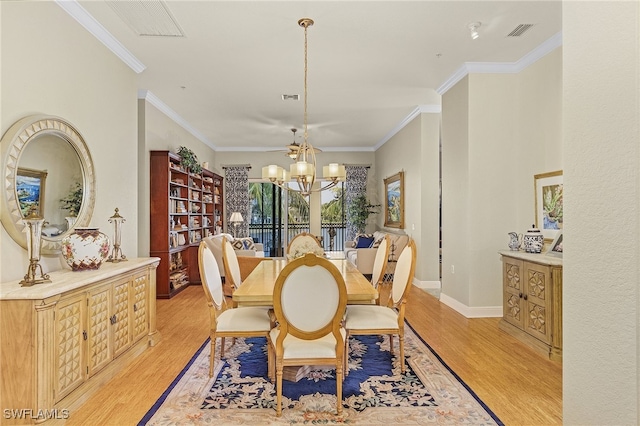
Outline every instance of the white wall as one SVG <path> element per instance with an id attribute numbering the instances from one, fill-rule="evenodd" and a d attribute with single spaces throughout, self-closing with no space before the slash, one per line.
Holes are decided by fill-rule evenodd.
<path id="1" fill-rule="evenodd" d="M 0 32 L 2 41 L 1 57 L 0 130 L 3 135 L 13 123 L 25 116 L 38 113 L 59 116 L 71 122 L 83 136 L 86 141 L 94 161 L 96 178 L 96 204 L 90 226 L 96 226 L 109 235 L 114 231 L 108 220 L 117 206 L 127 221 L 123 224 L 122 251 L 130 257 L 138 252 L 138 211 L 137 166 L 138 162 L 136 125 L 137 93 L 135 73 L 53 2 L 2 2 L 0 4 L 1 18 Z M 14 242 L 3 228 L 0 234 L 1 269 L 0 282 L 22 278 L 28 265 L 27 252 Z M 47 256 L 41 262 L 47 271 L 60 268 L 59 257 Z"/>
<path id="2" fill-rule="evenodd" d="M 502 297 L 502 283 L 500 258 L 497 252 L 507 248 L 508 231 L 525 232 L 535 222 L 534 174 L 562 169 L 560 115 L 562 63 L 561 49 L 556 49 L 518 74 L 472 74 L 463 79 L 443 95 L 442 131 L 443 217 L 442 300 L 468 316 L 501 315 Z"/>
<path id="3" fill-rule="evenodd" d="M 563 323 L 564 327 L 563 380 L 563 422 L 568 425 L 638 425 L 640 421 L 638 386 L 640 382 L 639 360 L 640 216 L 640 3 L 636 1 L 609 1 L 605 2 L 563 2 L 563 134 L 565 198 Z"/>

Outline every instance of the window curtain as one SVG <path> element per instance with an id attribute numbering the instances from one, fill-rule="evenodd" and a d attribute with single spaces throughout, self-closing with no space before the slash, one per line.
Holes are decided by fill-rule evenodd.
<path id="1" fill-rule="evenodd" d="M 369 166 L 349 165 L 345 165 L 346 173 L 345 190 L 346 206 L 350 205 L 354 199 L 361 195 L 366 195 L 368 172 Z M 346 241 L 352 241 L 356 238 L 357 230 L 350 222 L 347 216 L 346 227 Z"/>
<path id="2" fill-rule="evenodd" d="M 249 190 L 248 175 L 251 167 L 246 165 L 240 166 L 223 166 L 225 177 L 225 190 L 224 194 L 225 210 L 225 219 L 227 223 L 227 232 L 233 234 L 236 232 L 236 238 L 244 237 L 249 235 L 250 208 L 249 199 Z M 236 227 L 229 221 L 233 212 L 240 212 L 244 221 Z"/>

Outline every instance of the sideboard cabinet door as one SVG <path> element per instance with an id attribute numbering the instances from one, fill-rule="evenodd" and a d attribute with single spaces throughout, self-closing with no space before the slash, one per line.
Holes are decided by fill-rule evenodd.
<path id="1" fill-rule="evenodd" d="M 62 299 L 58 302 L 55 312 L 55 358 L 56 362 L 55 371 L 56 375 L 55 384 L 55 400 L 59 401 L 85 381 L 86 375 L 86 362 L 83 348 L 86 335 L 85 328 L 85 319 L 86 295 L 82 293 L 74 296 Z"/>

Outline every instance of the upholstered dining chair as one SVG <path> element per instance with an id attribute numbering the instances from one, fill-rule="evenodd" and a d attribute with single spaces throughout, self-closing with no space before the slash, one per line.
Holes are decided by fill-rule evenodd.
<path id="1" fill-rule="evenodd" d="M 383 281 L 388 260 L 390 245 L 390 237 L 387 235 L 385 235 L 377 249 L 376 254 L 374 261 L 371 282 L 374 288 L 378 288 L 379 284 Z M 378 297 L 377 301 L 378 305 L 380 300 Z"/>
<path id="2" fill-rule="evenodd" d="M 404 322 L 406 298 L 415 273 L 416 253 L 415 243 L 411 238 L 399 256 L 393 278 L 392 286 L 386 306 L 382 305 L 351 305 L 347 307 L 344 326 L 347 332 L 345 363 L 348 355 L 348 336 L 353 335 L 381 335 L 388 334 L 391 354 L 394 353 L 393 335 L 398 335 L 399 341 L 399 360 L 402 374 L 405 372 L 404 351 Z M 349 374 L 347 369 L 344 374 Z"/>
<path id="3" fill-rule="evenodd" d="M 336 370 L 336 381 L 337 413 L 342 413 L 342 391 L 345 331 L 342 326 L 347 298 L 345 283 L 338 268 L 326 259 L 309 253 L 304 256 L 289 262 L 277 277 L 274 288 L 274 311 L 278 326 L 272 329 L 268 336 L 269 377 L 274 381 L 274 366 L 277 396 L 276 415 L 282 416 L 282 403 L 283 369 L 287 366 L 322 365 L 334 365 Z"/>
<path id="4" fill-rule="evenodd" d="M 212 378 L 215 359 L 215 346 L 217 337 L 221 337 L 221 351 L 220 358 L 224 357 L 225 337 L 246 337 L 267 336 L 272 326 L 268 311 L 259 307 L 240 307 L 233 309 L 227 308 L 226 301 L 222 289 L 222 283 L 217 262 L 211 251 L 205 243 L 201 242 L 199 246 L 198 256 L 199 260 L 199 269 L 207 302 L 210 309 L 210 333 L 211 347 L 209 376 Z"/>
<path id="5" fill-rule="evenodd" d="M 294 257 L 299 257 L 298 254 L 303 253 L 311 252 L 319 255 L 324 252 L 319 239 L 315 235 L 305 232 L 296 235 L 289 243 L 287 247 L 287 255 Z"/>

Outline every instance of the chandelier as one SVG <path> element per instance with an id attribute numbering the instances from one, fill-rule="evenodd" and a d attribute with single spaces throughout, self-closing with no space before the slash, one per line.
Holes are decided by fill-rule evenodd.
<path id="1" fill-rule="evenodd" d="M 324 190 L 334 187 L 337 183 L 345 180 L 346 176 L 345 167 L 336 163 L 332 163 L 323 167 L 323 178 L 329 181 L 329 184 L 318 188 L 314 188 L 314 184 L 316 180 L 316 150 L 308 141 L 307 86 L 307 74 L 308 70 L 307 61 L 307 29 L 315 23 L 311 18 L 303 18 L 298 21 L 298 25 L 304 28 L 304 131 L 303 140 L 297 152 L 294 164 L 290 165 L 290 172 L 279 166 L 275 165 L 269 165 L 262 168 L 262 178 L 290 191 L 298 192 L 305 196 L 309 195 L 311 192 Z M 297 182 L 298 189 L 289 186 L 288 183 L 291 179 Z"/>

